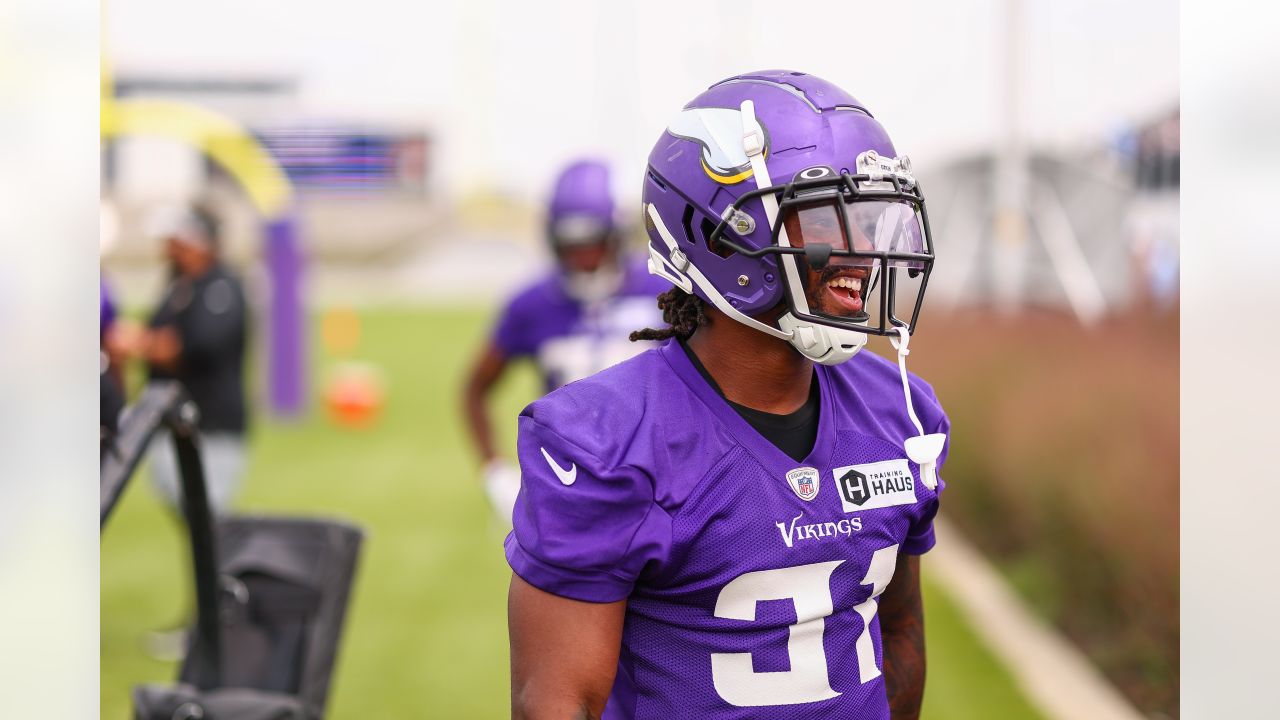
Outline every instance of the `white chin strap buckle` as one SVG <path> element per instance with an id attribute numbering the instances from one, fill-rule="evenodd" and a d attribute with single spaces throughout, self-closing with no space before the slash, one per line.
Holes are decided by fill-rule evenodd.
<path id="1" fill-rule="evenodd" d="M 790 333 L 790 344 L 806 358 L 823 365 L 838 365 L 851 359 L 865 344 L 867 337 L 865 333 L 847 329 L 841 329 L 805 322 L 797 319 L 788 311 L 777 320 L 780 329 Z"/>
<path id="2" fill-rule="evenodd" d="M 906 439 L 904 449 L 910 460 L 920 467 L 921 480 L 929 490 L 936 490 L 938 482 L 936 471 L 937 462 L 948 436 L 942 433 L 925 434 L 921 423 L 914 410 L 908 380 L 906 365 L 906 357 L 909 353 L 909 330 L 905 327 L 899 326 L 894 329 L 898 332 L 898 339 L 890 338 L 890 342 L 897 351 L 900 372 L 908 414 L 920 435 Z"/>

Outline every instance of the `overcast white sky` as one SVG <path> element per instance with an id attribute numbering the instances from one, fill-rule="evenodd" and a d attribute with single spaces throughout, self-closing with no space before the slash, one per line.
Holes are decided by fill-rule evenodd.
<path id="1" fill-rule="evenodd" d="M 428 127 L 437 137 L 439 180 L 455 191 L 484 186 L 539 196 L 558 162 L 575 154 L 596 151 L 616 161 L 622 179 L 639 177 L 648 150 L 679 107 L 715 80 L 744 71 L 774 67 L 803 70 L 839 83 L 866 104 L 921 169 L 1003 138 L 1004 14 L 1010 0 L 808 3 L 785 0 L 651 0 L 642 3 L 577 0 L 418 2 L 407 0 L 324 2 L 225 0 L 196 4 L 157 0 L 112 0 L 105 11 L 107 53 L 119 72 L 296 75 L 304 110 L 331 118 L 382 119 Z M 1063 145 L 1108 135 L 1124 124 L 1174 106 L 1178 91 L 1178 8 L 1176 0 L 1022 0 L 1022 116 L 1033 142 Z"/>

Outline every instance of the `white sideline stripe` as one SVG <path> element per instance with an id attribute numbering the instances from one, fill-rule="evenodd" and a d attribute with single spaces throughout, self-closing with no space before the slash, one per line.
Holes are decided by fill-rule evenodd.
<path id="1" fill-rule="evenodd" d="M 1034 614 L 954 526 L 942 518 L 935 518 L 937 544 L 925 557 L 927 572 L 941 583 L 971 625 L 1014 677 L 1033 704 L 1052 720 L 1142 720 L 1142 716 L 1069 641 Z"/>

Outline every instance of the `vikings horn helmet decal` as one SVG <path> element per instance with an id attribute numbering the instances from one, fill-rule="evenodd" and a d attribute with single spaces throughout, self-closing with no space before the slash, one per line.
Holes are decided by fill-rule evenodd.
<path id="1" fill-rule="evenodd" d="M 899 157 L 883 127 L 857 99 L 827 81 L 803 73 L 775 70 L 740 75 L 717 83 L 690 102 L 670 124 L 650 153 L 643 194 L 644 220 L 649 233 L 650 271 L 697 295 L 737 321 L 791 343 L 799 352 L 821 364 L 837 364 L 850 359 L 865 343 L 868 335 L 896 335 L 899 327 L 914 331 L 935 256 L 922 194 L 907 157 Z M 757 316 L 785 302 L 777 321 L 763 322 Z"/>
<path id="2" fill-rule="evenodd" d="M 701 146 L 703 169 L 712 179 L 725 184 L 734 184 L 752 176 L 751 165 L 741 140 L 743 123 L 741 111 L 737 109 L 713 108 L 690 108 L 681 112 L 668 128 L 668 132 L 676 137 L 696 142 Z"/>

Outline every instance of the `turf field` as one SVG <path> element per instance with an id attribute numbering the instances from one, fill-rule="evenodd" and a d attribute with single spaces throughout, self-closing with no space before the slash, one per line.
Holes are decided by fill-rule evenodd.
<path id="1" fill-rule="evenodd" d="M 367 536 L 329 706 L 332 718 L 499 718 L 508 711 L 505 590 L 509 573 L 501 552 L 502 531 L 494 525 L 477 483 L 474 462 L 460 422 L 458 393 L 464 366 L 484 331 L 484 315 L 470 310 L 378 310 L 361 313 L 362 330 L 355 358 L 378 365 L 386 375 L 389 401 L 378 424 L 360 431 L 338 429 L 320 411 L 299 422 L 281 423 L 262 418 L 256 423 L 243 509 L 253 511 L 340 516 L 364 526 Z M 140 472 L 104 531 L 101 550 L 101 717 L 113 720 L 130 718 L 129 690 L 140 682 L 171 682 L 176 667 L 146 657 L 141 642 L 146 631 L 176 623 L 190 608 L 185 545 L 177 523 L 155 499 Z M 924 717 L 933 720 L 1038 717 L 939 589 L 928 582 L 925 562 L 929 666 Z M 500 426 L 505 437 L 514 438 L 514 416 L 537 387 L 531 372 L 514 374 L 501 389 Z M 316 343 L 315 377 L 322 377 L 330 362 Z"/>

